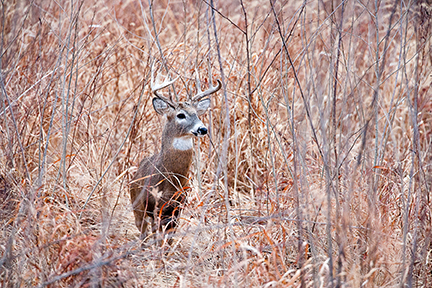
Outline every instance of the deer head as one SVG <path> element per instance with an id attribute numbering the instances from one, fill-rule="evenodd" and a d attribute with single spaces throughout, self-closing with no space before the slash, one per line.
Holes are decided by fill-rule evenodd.
<path id="1" fill-rule="evenodd" d="M 192 140 L 193 136 L 203 136 L 207 134 L 207 129 L 198 117 L 205 113 L 210 106 L 210 98 L 206 97 L 217 92 L 221 87 L 221 82 L 217 79 L 217 84 L 204 91 L 201 90 L 200 84 L 198 79 L 196 80 L 197 84 L 197 94 L 192 97 L 189 94 L 187 101 L 181 102 L 175 102 L 170 98 L 164 97 L 158 91 L 173 84 L 178 79 L 169 80 L 167 75 L 162 82 L 160 74 L 157 75 L 157 79 L 155 81 L 153 68 L 152 66 L 151 79 L 151 87 L 154 97 L 152 101 L 154 109 L 157 113 L 166 117 L 167 121 L 162 138 L 162 147 L 169 145 L 178 150 L 188 150 L 192 148 Z"/>

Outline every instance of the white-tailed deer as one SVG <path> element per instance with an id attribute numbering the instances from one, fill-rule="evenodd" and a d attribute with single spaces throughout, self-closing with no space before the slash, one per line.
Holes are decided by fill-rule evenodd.
<path id="1" fill-rule="evenodd" d="M 186 194 L 184 187 L 188 180 L 188 176 L 192 160 L 193 137 L 207 135 L 207 129 L 198 117 L 206 112 L 210 105 L 210 98 L 206 97 L 218 91 L 222 86 L 218 79 L 216 86 L 202 92 L 197 78 L 197 94 L 184 102 L 175 102 L 159 94 L 158 91 L 174 83 L 175 79 L 169 82 L 167 78 L 161 83 L 159 74 L 155 82 L 152 66 L 151 77 L 151 87 L 154 97 L 152 101 L 154 109 L 157 113 L 166 116 L 166 123 L 162 133 L 161 146 L 160 152 L 141 161 L 130 185 L 130 193 L 136 224 L 141 233 L 140 239 L 147 239 L 147 229 L 148 223 L 145 218 L 150 217 L 152 232 L 163 231 L 174 232 L 181 210 L 181 205 L 186 201 Z"/>

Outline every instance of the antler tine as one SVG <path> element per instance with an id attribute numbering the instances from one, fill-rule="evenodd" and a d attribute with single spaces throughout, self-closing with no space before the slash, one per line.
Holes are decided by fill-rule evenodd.
<path id="1" fill-rule="evenodd" d="M 168 74 L 165 78 L 163 82 L 160 81 L 160 76 L 162 76 L 158 73 L 155 81 L 154 74 L 154 62 L 152 63 L 151 72 L 151 89 L 154 95 L 159 98 L 167 102 L 172 103 L 171 99 L 169 99 L 159 94 L 158 91 L 171 85 L 179 78 L 177 77 L 171 81 L 170 82 Z"/>
<path id="2" fill-rule="evenodd" d="M 195 69 L 195 73 L 196 75 L 195 80 L 197 88 L 197 95 L 201 93 L 202 93 L 201 86 L 199 78 L 199 74 L 197 69 Z M 196 97 L 195 95 L 194 97 Z M 191 100 L 193 100 L 192 98 Z"/>
<path id="3" fill-rule="evenodd" d="M 222 87 L 221 81 L 217 80 L 217 86 L 211 86 L 208 90 L 202 91 L 201 92 L 201 88 L 199 84 L 199 79 L 197 82 L 197 89 L 198 93 L 192 98 L 192 101 L 197 101 L 205 97 L 215 93 Z"/>

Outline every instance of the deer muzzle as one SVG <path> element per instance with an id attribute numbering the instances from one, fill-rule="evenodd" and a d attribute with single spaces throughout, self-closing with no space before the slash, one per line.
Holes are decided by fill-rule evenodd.
<path id="1" fill-rule="evenodd" d="M 200 127 L 197 131 L 199 135 L 203 136 L 207 134 L 208 131 L 206 127 Z"/>
<path id="2" fill-rule="evenodd" d="M 199 136 L 198 137 L 206 135 L 208 131 L 206 127 L 201 126 L 201 128 L 200 126 L 197 130 L 193 131 L 192 130 L 192 134 L 195 136 Z"/>

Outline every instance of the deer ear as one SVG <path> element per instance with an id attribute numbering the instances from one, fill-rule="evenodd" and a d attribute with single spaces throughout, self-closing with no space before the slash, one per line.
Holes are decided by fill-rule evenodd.
<path id="1" fill-rule="evenodd" d="M 170 104 L 159 98 L 154 97 L 152 101 L 154 109 L 157 113 L 163 115 L 169 112 L 173 108 Z"/>
<path id="2" fill-rule="evenodd" d="M 196 103 L 195 106 L 197 110 L 197 115 L 199 116 L 205 113 L 210 106 L 211 103 L 210 98 L 206 98 L 206 99 L 201 100 Z"/>

